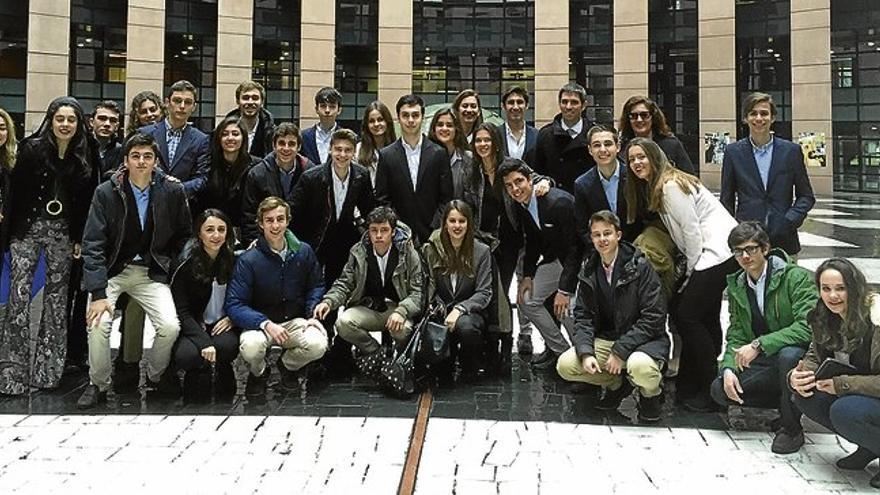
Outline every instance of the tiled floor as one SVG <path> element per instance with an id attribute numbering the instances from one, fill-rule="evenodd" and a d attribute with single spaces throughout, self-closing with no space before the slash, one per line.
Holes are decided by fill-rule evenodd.
<path id="1" fill-rule="evenodd" d="M 86 380 L 85 376 L 66 377 L 59 390 L 0 400 L 0 493 L 119 493 L 124 485 L 124 493 L 269 493 L 273 491 L 308 493 L 393 493 L 397 488 L 417 407 L 417 398 L 404 401 L 386 398 L 369 383 L 359 379 L 312 383 L 306 394 L 290 394 L 272 386 L 264 402 L 250 402 L 240 395 L 231 400 L 194 404 L 136 396 L 111 396 L 107 405 L 83 416 L 73 406 Z M 618 493 L 696 490 L 724 493 L 745 491 L 815 493 L 866 491 L 868 477 L 877 471 L 877 463 L 861 473 L 839 472 L 832 461 L 853 447 L 814 425 L 808 425 L 809 444 L 797 455 L 782 457 L 769 453 L 771 411 L 732 409 L 726 414 L 696 414 L 680 411 L 667 399 L 659 426 L 638 426 L 632 397 L 625 401 L 620 413 L 606 414 L 591 409 L 586 395 L 575 393 L 552 372 L 534 372 L 516 356 L 511 379 L 491 379 L 474 386 L 438 390 L 435 394 L 416 493 L 558 493 L 581 485 Z M 880 286 L 880 263 L 875 260 L 879 244 L 875 228 L 880 226 L 880 202 L 861 199 L 822 198 L 802 229 L 799 264 L 812 269 L 829 256 L 847 256 L 860 266 L 873 284 Z M 535 336 L 537 351 L 543 347 Z"/>

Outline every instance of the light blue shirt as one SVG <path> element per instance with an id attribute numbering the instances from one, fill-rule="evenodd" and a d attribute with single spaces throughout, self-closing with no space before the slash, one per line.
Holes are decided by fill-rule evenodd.
<path id="1" fill-rule="evenodd" d="M 138 212 L 140 225 L 142 230 L 144 229 L 147 217 L 150 199 L 150 186 L 148 185 L 145 189 L 141 190 L 133 183 L 129 180 L 130 187 L 132 189 Z M 132 259 L 135 261 L 141 261 L 142 259 L 141 255 L 137 255 Z"/>
<path id="2" fill-rule="evenodd" d="M 533 188 L 532 198 L 526 206 L 526 208 L 530 214 L 537 228 L 541 230 L 537 201 L 537 197 L 535 189 Z"/>
<path id="3" fill-rule="evenodd" d="M 619 164 L 615 163 L 615 167 L 613 175 L 608 179 L 606 180 L 601 172 L 597 169 L 601 183 L 611 212 L 617 214 L 617 200 L 620 176 L 619 175 L 620 169 Z"/>
<path id="4" fill-rule="evenodd" d="M 774 139 L 771 135 L 770 141 L 766 144 L 762 146 L 758 146 L 749 138 L 753 149 L 753 153 L 764 188 L 766 191 L 768 185 L 769 173 L 772 160 L 773 147 L 774 143 Z"/>

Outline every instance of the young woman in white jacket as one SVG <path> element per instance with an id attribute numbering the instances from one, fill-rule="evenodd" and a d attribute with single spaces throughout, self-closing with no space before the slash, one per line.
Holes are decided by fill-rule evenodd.
<path id="1" fill-rule="evenodd" d="M 628 217 L 658 214 L 676 246 L 687 259 L 686 270 L 669 305 L 670 313 L 682 338 L 682 356 L 676 386 L 676 401 L 691 411 L 709 412 L 716 408 L 709 394 L 710 385 L 717 373 L 717 358 L 722 348 L 722 334 L 720 320 L 722 295 L 726 285 L 726 276 L 736 270 L 738 266 L 727 244 L 728 234 L 738 224 L 720 202 L 698 179 L 675 168 L 658 145 L 649 139 L 635 138 L 630 143 L 627 154 L 628 168 L 625 192 L 628 205 Z"/>

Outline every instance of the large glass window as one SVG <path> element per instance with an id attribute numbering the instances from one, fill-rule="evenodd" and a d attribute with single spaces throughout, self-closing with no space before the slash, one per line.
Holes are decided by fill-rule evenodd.
<path id="1" fill-rule="evenodd" d="M 103 100 L 114 100 L 122 108 L 126 108 L 125 93 L 127 0 L 73 0 L 71 10 L 70 70 L 69 93 L 78 99 L 86 112 L 91 112 L 94 105 Z"/>
<path id="2" fill-rule="evenodd" d="M 586 88 L 588 96 L 586 115 L 592 120 L 603 123 L 612 123 L 617 110 L 613 108 L 613 0 L 570 0 L 569 9 L 569 24 L 570 48 L 569 61 L 570 79 L 577 82 Z"/>
<path id="3" fill-rule="evenodd" d="M 833 167 L 834 189 L 839 191 L 880 192 L 880 3 L 869 0 L 832 1 L 831 14 L 831 35 L 833 154 Z"/>
<path id="4" fill-rule="evenodd" d="M 534 91 L 534 0 L 445 0 L 441 2 L 434 0 L 414 0 L 414 18 L 413 91 L 424 99 L 427 105 L 452 102 L 459 91 L 472 88 L 479 92 L 483 109 L 501 114 L 499 97 L 507 87 L 515 84 Z M 533 120 L 531 108 L 527 120 Z"/>
<path id="5" fill-rule="evenodd" d="M 217 0 L 166 0 L 165 55 L 164 85 L 166 93 L 171 84 L 179 80 L 188 80 L 198 89 L 197 106 L 190 120 L 196 126 L 205 131 L 213 129 L 215 114 L 215 99 L 217 31 Z M 234 102 L 227 102 L 230 107 L 234 106 Z"/>
<path id="6" fill-rule="evenodd" d="M 273 115 L 276 121 L 296 121 L 300 116 L 298 99 L 300 66 L 300 31 L 301 11 L 300 0 L 254 0 L 253 37 L 253 56 L 252 79 L 264 86 L 267 92 L 267 108 Z"/>
<path id="7" fill-rule="evenodd" d="M 0 1 L 0 106 L 8 112 L 16 123 L 17 136 L 22 137 L 25 111 L 26 78 L 27 74 L 27 36 L 29 4 L 29 0 Z"/>
<path id="8" fill-rule="evenodd" d="M 661 107 L 672 130 L 683 144 L 693 163 L 698 164 L 701 145 L 699 134 L 699 90 L 697 0 L 649 0 L 649 87 L 650 97 Z"/>
<path id="9" fill-rule="evenodd" d="M 791 114 L 790 4 L 789 0 L 736 0 L 736 49 L 737 115 L 740 115 L 741 101 L 751 92 L 758 91 L 770 94 L 773 98 L 778 111 L 773 130 L 781 137 L 791 140 Z M 737 135 L 739 139 L 749 134 L 745 125 L 739 125 Z"/>
<path id="10" fill-rule="evenodd" d="M 378 73 L 378 0 L 336 0 L 336 41 L 335 86 L 343 93 L 343 110 L 339 120 L 340 124 L 351 129 L 359 129 L 362 113 L 367 104 L 377 99 Z"/>

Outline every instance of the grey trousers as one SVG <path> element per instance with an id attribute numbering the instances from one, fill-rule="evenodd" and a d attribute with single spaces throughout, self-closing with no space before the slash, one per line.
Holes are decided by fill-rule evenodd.
<path id="1" fill-rule="evenodd" d="M 545 300 L 557 292 L 559 277 L 562 272 L 562 265 L 558 260 L 551 263 L 539 265 L 533 280 L 533 291 L 524 302 L 522 312 L 532 323 L 539 332 L 550 350 L 557 354 L 561 354 L 569 349 L 570 345 L 563 334 L 562 330 L 544 305 Z M 574 323 L 570 307 L 568 312 L 562 319 L 561 323 L 566 327 L 570 339 L 574 329 Z M 572 294 L 572 305 L 574 298 Z"/>

